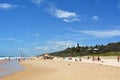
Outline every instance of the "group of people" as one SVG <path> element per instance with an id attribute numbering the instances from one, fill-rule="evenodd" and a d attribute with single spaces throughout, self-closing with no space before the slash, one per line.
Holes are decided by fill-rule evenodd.
<path id="1" fill-rule="evenodd" d="M 102 60 L 101 59 L 98 55 L 96 59 L 93 55 L 92 61 L 96 61 L 97 59 L 98 62 Z"/>
<path id="2" fill-rule="evenodd" d="M 99 57 L 98 55 L 96 59 L 94 55 L 92 58 L 92 61 L 99 61 L 97 62 L 101 61 L 100 55 Z M 119 63 L 120 61 L 120 55 L 118 55 L 117 60 Z M 88 58 L 89 59 L 90 59 L 89 55 Z"/>

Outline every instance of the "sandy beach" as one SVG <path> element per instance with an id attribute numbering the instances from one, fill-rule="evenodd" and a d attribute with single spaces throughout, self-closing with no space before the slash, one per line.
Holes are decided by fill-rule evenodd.
<path id="1" fill-rule="evenodd" d="M 25 60 L 27 61 L 22 61 L 21 64 L 22 65 L 26 68 L 22 71 L 17 72 L 8 76 L 1 78 L 0 80 L 120 80 L 120 67 L 107 66 L 99 64 L 93 64 L 81 62 L 74 62 L 64 61 L 48 60 Z"/>

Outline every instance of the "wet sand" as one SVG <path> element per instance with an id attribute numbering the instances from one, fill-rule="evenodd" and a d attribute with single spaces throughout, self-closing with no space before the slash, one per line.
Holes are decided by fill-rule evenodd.
<path id="1" fill-rule="evenodd" d="M 94 64 L 79 62 L 73 62 L 63 61 L 47 60 L 26 60 L 28 61 L 24 61 L 20 63 L 25 67 L 25 70 L 15 73 L 0 79 L 1 80 L 120 80 L 120 67 L 105 66 L 103 65 L 98 64 Z"/>
<path id="2" fill-rule="evenodd" d="M 0 60 L 0 64 L 6 62 L 8 62 L 8 60 Z"/>
<path id="3" fill-rule="evenodd" d="M 7 61 L 5 60 L 0 60 L 0 64 L 4 63 L 5 62 Z M 3 72 L 4 70 L 5 69 L 0 69 L 0 72 Z"/>
<path id="4" fill-rule="evenodd" d="M 5 69 L 0 69 L 0 72 L 3 72 L 4 70 Z"/>
<path id="5" fill-rule="evenodd" d="M 24 69 L 23 66 L 20 65 L 18 61 L 14 60 L 9 61 L 0 63 L 0 77 L 1 77 L 12 74 L 13 73 L 20 71 Z"/>

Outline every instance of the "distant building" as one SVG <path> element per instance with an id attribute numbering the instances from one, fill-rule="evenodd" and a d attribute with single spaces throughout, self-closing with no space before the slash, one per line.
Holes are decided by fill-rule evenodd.
<path id="1" fill-rule="evenodd" d="M 97 48 L 92 49 L 95 51 L 96 51 L 100 50 Z"/>
<path id="2" fill-rule="evenodd" d="M 99 49 L 98 48 L 94 48 L 93 51 L 93 53 L 96 53 Z"/>
<path id="3" fill-rule="evenodd" d="M 45 59 L 53 59 L 54 57 L 47 54 L 44 54 L 43 57 Z"/>

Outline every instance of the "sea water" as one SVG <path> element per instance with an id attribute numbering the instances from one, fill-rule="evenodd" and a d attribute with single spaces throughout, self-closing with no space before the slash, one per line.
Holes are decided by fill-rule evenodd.
<path id="1" fill-rule="evenodd" d="M 3 77 L 11 74 L 22 70 L 24 69 L 24 67 L 20 65 L 18 60 L 12 60 L 2 63 L 0 63 L 0 70 L 3 70 L 1 71 L 0 72 L 0 77 Z"/>

